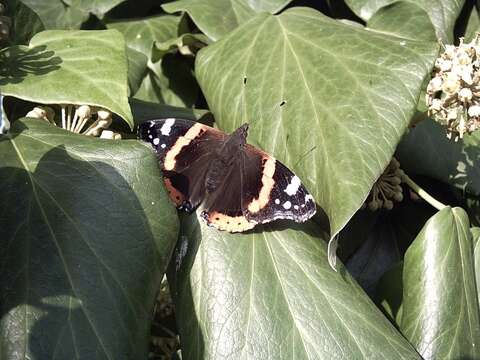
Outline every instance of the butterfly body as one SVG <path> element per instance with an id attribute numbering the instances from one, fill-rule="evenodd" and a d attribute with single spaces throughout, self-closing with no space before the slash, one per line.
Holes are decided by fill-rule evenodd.
<path id="1" fill-rule="evenodd" d="M 316 211 L 314 199 L 301 183 L 298 177 L 282 164 L 263 151 L 247 143 L 248 124 L 243 125 L 230 135 L 205 125 L 187 120 L 170 118 L 149 121 L 142 123 L 139 128 L 139 137 L 152 145 L 157 154 L 170 197 L 180 210 L 192 211 L 201 204 L 203 208 L 201 216 L 208 224 L 222 230 L 233 232 L 245 231 L 260 223 L 265 223 L 278 219 L 291 219 L 298 222 L 307 221 Z"/>

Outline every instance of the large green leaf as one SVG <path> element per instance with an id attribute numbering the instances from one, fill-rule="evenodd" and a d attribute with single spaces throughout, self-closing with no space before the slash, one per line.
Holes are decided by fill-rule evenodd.
<path id="1" fill-rule="evenodd" d="M 119 30 L 124 36 L 126 44 L 130 47 L 144 54 L 149 58 L 151 57 L 152 48 L 154 41 L 163 42 L 176 38 L 186 31 L 185 25 L 182 25 L 182 16 L 163 15 L 157 16 L 138 20 L 134 20 L 115 22 L 107 24 L 107 28 Z"/>
<path id="2" fill-rule="evenodd" d="M 174 270 L 169 279 L 175 299 L 176 313 L 181 339 L 183 357 L 187 359 L 400 359 L 415 359 L 419 358 L 411 346 L 394 328 L 345 270 L 341 265 L 336 273 L 331 269 L 327 260 L 325 236 L 318 232 L 312 223 L 299 226 L 289 222 L 258 227 L 258 231 L 241 234 L 230 234 L 207 227 L 203 222 L 199 224 L 195 214 L 183 219 L 180 240 L 172 263 Z"/>
<path id="3" fill-rule="evenodd" d="M 26 100 L 46 104 L 85 104 L 103 107 L 119 115 L 131 126 L 133 125 L 131 112 L 128 103 L 127 63 L 123 38 L 119 32 L 114 30 L 92 31 L 72 31 L 52 30 L 41 32 L 33 37 L 29 47 L 21 46 L 16 46 L 0 50 L 0 57 L 4 66 L 0 74 L 0 90 L 3 95 L 9 95 Z"/>
<path id="4" fill-rule="evenodd" d="M 40 0 L 20 0 L 25 4 L 36 12 L 40 17 L 47 29 L 79 29 L 83 22 L 87 20 L 91 13 L 95 14 L 98 18 L 102 19 L 106 12 L 125 0 Z"/>
<path id="5" fill-rule="evenodd" d="M 466 135 L 463 140 L 456 142 L 447 139 L 445 130 L 442 126 L 429 119 L 420 123 L 403 138 L 397 149 L 397 155 L 403 169 L 410 173 L 427 176 L 452 185 L 462 190 L 465 190 L 474 195 L 480 195 L 480 132 L 476 132 L 471 135 Z"/>
<path id="6" fill-rule="evenodd" d="M 456 20 L 466 0 L 406 0 L 421 6 L 428 13 L 432 22 L 435 27 L 438 38 L 443 41 L 448 43 L 453 41 L 453 31 Z M 367 21 L 380 9 L 398 1 L 399 0 L 344 0 L 359 17 Z"/>
<path id="7" fill-rule="evenodd" d="M 150 325 L 156 292 L 176 239 L 178 222 L 174 208 L 170 205 L 162 185 L 156 158 L 150 149 L 137 141 L 112 141 L 71 134 L 39 120 L 16 121 L 8 136 L 0 137 L 0 267 L 0 318 L 0 358 L 8 359 L 147 359 Z"/>
<path id="8" fill-rule="evenodd" d="M 465 212 L 460 208 L 445 207 L 428 221 L 405 255 L 403 279 L 403 310 L 401 324 L 401 331 L 415 347 L 424 359 L 476 359 L 480 357 L 480 325 L 479 306 L 476 292 L 472 236 L 469 230 L 469 221 Z"/>
<path id="9" fill-rule="evenodd" d="M 235 1 L 227 0 L 179 0 L 162 5 L 163 9 L 170 13 L 181 11 L 187 12 L 200 30 L 213 40 L 217 40 L 249 20 L 258 13 L 265 12 L 276 13 L 293 0 L 264 0 L 260 1 L 242 0 Z"/>
<path id="10" fill-rule="evenodd" d="M 292 8 L 277 16 L 265 14 L 259 15 L 220 41 L 201 50 L 197 55 L 196 72 L 199 83 L 220 128 L 231 131 L 246 121 L 250 122 L 250 140 L 276 156 L 298 174 L 329 217 L 332 237 L 341 229 L 365 200 L 374 182 L 388 164 L 400 138 L 404 132 L 415 109 L 423 79 L 429 72 L 437 51 L 433 30 L 424 11 L 413 5 L 401 4 L 392 7 L 372 19 L 373 26 L 369 29 L 349 25 L 331 19 L 314 10 L 306 8 Z M 416 38 L 416 33 L 422 33 L 422 41 L 410 40 Z"/>

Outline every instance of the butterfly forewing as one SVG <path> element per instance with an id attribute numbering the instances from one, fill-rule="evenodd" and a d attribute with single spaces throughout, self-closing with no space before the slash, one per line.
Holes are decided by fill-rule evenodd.
<path id="1" fill-rule="evenodd" d="M 165 184 L 172 200 L 177 206 L 188 211 L 193 210 L 203 199 L 205 192 L 205 175 L 208 165 L 211 161 L 216 149 L 225 141 L 226 134 L 205 125 L 187 120 L 171 118 L 167 119 L 153 120 L 142 123 L 139 128 L 139 135 L 141 139 L 150 143 L 156 151 L 163 172 Z"/>

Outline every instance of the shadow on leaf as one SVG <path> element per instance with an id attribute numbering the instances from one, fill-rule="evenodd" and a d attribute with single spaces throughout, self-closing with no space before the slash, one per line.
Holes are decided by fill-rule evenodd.
<path id="1" fill-rule="evenodd" d="M 9 47 L 0 51 L 0 85 L 5 85 L 11 83 L 18 83 L 22 82 L 23 78 L 30 74 L 37 75 L 44 75 L 48 73 L 59 69 L 62 62 L 61 58 L 55 55 L 55 52 L 51 50 L 46 50 L 46 45 L 30 48 L 23 46 L 15 46 Z"/>
<path id="2" fill-rule="evenodd" d="M 0 168 L 0 243 L 0 332 L 2 340 L 0 358 L 69 359 L 78 358 L 141 359 L 147 358 L 151 318 L 155 295 L 161 279 L 161 259 L 142 205 L 128 183 L 114 167 L 102 162 L 79 160 L 81 153 L 72 158 L 72 149 L 66 150 L 62 145 L 45 153 L 38 162 L 25 160 L 17 146 L 18 166 L 11 159 Z M 17 142 L 4 136 L 0 141 Z"/>

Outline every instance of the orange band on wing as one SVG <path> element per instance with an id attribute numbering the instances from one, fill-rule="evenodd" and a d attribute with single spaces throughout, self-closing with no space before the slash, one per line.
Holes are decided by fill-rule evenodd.
<path id="1" fill-rule="evenodd" d="M 248 211 L 251 213 L 255 213 L 259 211 L 266 206 L 269 200 L 271 192 L 275 183 L 273 179 L 273 176 L 275 172 L 275 159 L 269 156 L 263 158 L 263 161 L 265 161 L 263 172 L 262 181 L 262 187 L 259 193 L 258 198 L 253 199 L 248 206 Z"/>
<path id="2" fill-rule="evenodd" d="M 224 230 L 230 232 L 242 232 L 251 229 L 255 226 L 256 222 L 249 222 L 245 217 L 241 216 L 232 217 L 216 212 L 209 213 L 203 212 L 202 216 L 207 222 L 207 224 L 216 228 L 220 230 Z"/>
<path id="3" fill-rule="evenodd" d="M 172 147 L 167 153 L 165 157 L 164 164 L 164 170 L 172 171 L 175 167 L 177 154 L 179 154 L 183 147 L 188 145 L 195 138 L 202 133 L 202 130 L 205 131 L 206 126 L 197 122 L 196 124 L 191 127 L 184 136 L 179 137 L 175 143 Z"/>
<path id="4" fill-rule="evenodd" d="M 177 207 L 181 205 L 185 200 L 185 198 L 183 194 L 173 186 L 170 179 L 168 178 L 164 178 L 164 182 L 166 187 L 169 194 L 170 199 L 175 203 Z"/>

